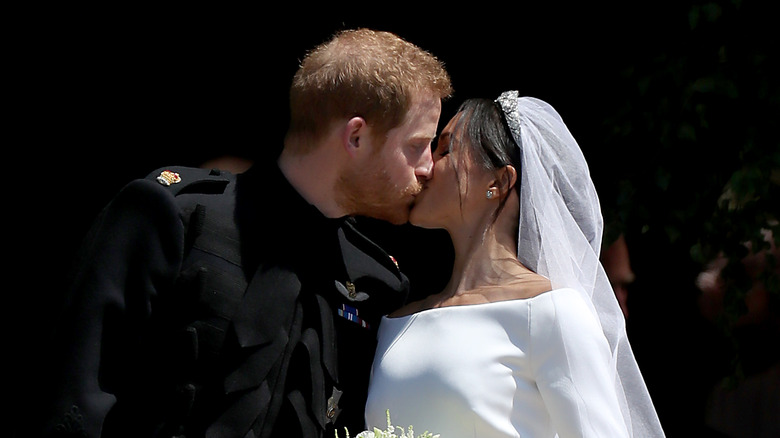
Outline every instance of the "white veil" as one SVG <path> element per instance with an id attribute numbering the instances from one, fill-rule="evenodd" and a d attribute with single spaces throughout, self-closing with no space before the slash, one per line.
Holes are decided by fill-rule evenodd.
<path id="1" fill-rule="evenodd" d="M 496 101 L 504 115 L 513 137 L 521 149 L 520 209 L 518 251 L 518 259 L 526 266 L 549 279 L 554 289 L 563 287 L 575 289 L 581 293 L 597 318 L 610 345 L 616 390 L 627 428 L 633 437 L 664 437 L 658 417 L 628 341 L 623 315 L 599 258 L 603 224 L 599 201 L 584 157 L 577 143 L 557 112 L 546 102 L 530 97 L 518 97 L 517 91 L 509 91 L 502 94 Z"/>

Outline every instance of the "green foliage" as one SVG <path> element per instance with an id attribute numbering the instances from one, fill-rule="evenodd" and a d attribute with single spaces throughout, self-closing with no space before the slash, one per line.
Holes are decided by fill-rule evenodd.
<path id="1" fill-rule="evenodd" d="M 716 0 L 677 8 L 676 12 L 685 37 L 666 44 L 658 43 L 654 56 L 635 60 L 625 66 L 621 80 L 625 87 L 622 100 L 615 103 L 614 110 L 605 125 L 608 151 L 620 159 L 621 167 L 611 182 L 617 189 L 615 195 L 606 202 L 605 215 L 608 230 L 615 236 L 626 226 L 666 239 L 658 245 L 685 251 L 701 270 L 721 253 L 729 260 L 723 272 L 725 287 L 723 328 L 728 333 L 746 309 L 744 297 L 753 284 L 741 261 L 752 247 L 754 254 L 770 246 L 764 239 L 766 230 L 771 230 L 776 246 L 780 241 L 780 141 L 776 126 L 780 113 L 780 71 L 777 64 L 779 38 L 772 34 L 771 14 L 756 2 Z M 780 298 L 780 290 L 775 261 L 770 253 L 764 271 L 753 277 L 763 282 L 775 302 Z"/>

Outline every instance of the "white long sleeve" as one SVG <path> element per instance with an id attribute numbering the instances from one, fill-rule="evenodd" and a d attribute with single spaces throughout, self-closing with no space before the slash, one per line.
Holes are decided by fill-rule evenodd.
<path id="1" fill-rule="evenodd" d="M 615 377 L 609 364 L 611 357 L 607 340 L 591 313 L 577 293 L 563 293 L 559 291 L 541 299 L 529 301 L 530 356 L 537 387 L 557 433 L 561 438 L 576 437 L 620 437 L 629 436 L 621 414 L 614 385 Z"/>

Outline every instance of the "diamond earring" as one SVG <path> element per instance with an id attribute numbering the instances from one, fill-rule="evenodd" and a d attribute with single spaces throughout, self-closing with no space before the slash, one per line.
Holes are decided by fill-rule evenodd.
<path id="1" fill-rule="evenodd" d="M 491 190 L 487 190 L 486 194 L 486 198 L 491 200 L 494 195 L 493 191 Z"/>

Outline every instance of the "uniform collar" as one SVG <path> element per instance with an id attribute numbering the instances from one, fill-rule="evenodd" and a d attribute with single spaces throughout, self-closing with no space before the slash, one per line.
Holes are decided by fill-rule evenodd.
<path id="1" fill-rule="evenodd" d="M 342 226 L 345 221 L 353 221 L 352 217 L 346 216 L 338 218 L 328 218 L 315 206 L 306 201 L 302 196 L 290 183 L 280 169 L 275 159 L 269 159 L 257 163 L 244 173 L 239 176 L 243 183 L 254 187 L 253 191 L 258 194 L 258 199 L 253 200 L 258 210 L 263 211 L 278 218 L 288 224 L 295 224 L 308 228 L 332 228 Z"/>

